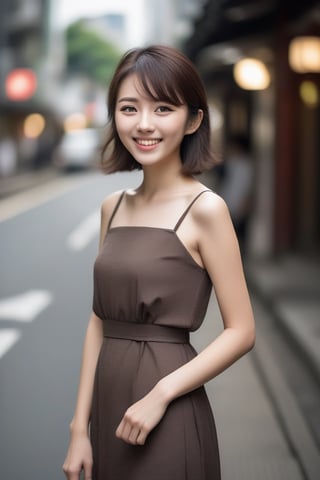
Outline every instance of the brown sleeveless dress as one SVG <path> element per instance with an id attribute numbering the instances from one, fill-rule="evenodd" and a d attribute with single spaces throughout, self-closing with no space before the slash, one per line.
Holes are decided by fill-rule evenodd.
<path id="1" fill-rule="evenodd" d="M 147 227 L 109 227 L 123 197 L 123 192 L 112 214 L 103 246 L 95 262 L 94 273 L 93 311 L 104 321 L 104 339 L 96 369 L 91 418 L 91 437 L 94 461 L 93 480 L 220 480 L 219 456 L 215 424 L 207 396 L 203 387 L 178 398 L 171 403 L 161 421 L 148 436 L 144 446 L 133 446 L 115 437 L 115 431 L 128 407 L 148 393 L 160 379 L 190 360 L 197 354 L 189 342 L 189 331 L 194 331 L 201 325 L 207 308 L 212 286 L 207 272 L 197 264 L 175 233 L 199 194 L 194 199 L 180 218 L 174 229 Z"/>

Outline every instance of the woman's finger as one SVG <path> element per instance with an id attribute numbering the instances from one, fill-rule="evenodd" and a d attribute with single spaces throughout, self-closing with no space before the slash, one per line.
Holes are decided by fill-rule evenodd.
<path id="1" fill-rule="evenodd" d="M 92 480 L 92 463 L 90 462 L 85 462 L 83 466 L 84 472 L 84 480 Z"/>
<path id="2" fill-rule="evenodd" d="M 144 445 L 145 442 L 148 435 L 148 432 L 145 430 L 140 430 L 136 440 L 136 443 L 139 445 Z"/>
<path id="3" fill-rule="evenodd" d="M 82 470 L 77 467 L 68 465 L 64 465 L 63 468 L 63 470 L 68 480 L 79 480 L 80 476 L 80 471 Z"/>
<path id="4" fill-rule="evenodd" d="M 125 441 L 128 441 L 132 428 L 129 423 L 122 420 L 118 427 L 116 431 L 116 436 L 121 439 Z"/>
<path id="5" fill-rule="evenodd" d="M 128 438 L 129 443 L 133 444 L 134 445 L 138 444 L 138 442 L 137 440 L 140 434 L 140 429 L 138 428 L 132 428 L 132 429 Z"/>

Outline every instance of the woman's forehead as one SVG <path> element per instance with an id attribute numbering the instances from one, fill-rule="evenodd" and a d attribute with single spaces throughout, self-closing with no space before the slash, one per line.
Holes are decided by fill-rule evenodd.
<path id="1" fill-rule="evenodd" d="M 117 97 L 117 101 L 123 96 L 127 97 L 132 95 L 151 101 L 164 101 L 182 105 L 184 102 L 181 100 L 179 95 L 172 85 L 170 87 L 158 81 L 155 81 L 151 78 L 143 77 L 145 78 L 140 78 L 138 74 L 132 73 L 125 77 L 120 84 Z"/>
<path id="2" fill-rule="evenodd" d="M 149 97 L 149 96 L 142 84 L 141 80 L 140 80 L 136 74 L 131 74 L 129 75 L 123 79 L 119 87 L 118 94 L 118 98 L 122 97 L 125 93 L 126 97 L 128 94 L 131 95 Z"/>

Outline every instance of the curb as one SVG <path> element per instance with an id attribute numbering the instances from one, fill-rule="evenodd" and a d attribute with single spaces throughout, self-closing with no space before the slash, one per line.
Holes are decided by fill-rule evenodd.
<path id="1" fill-rule="evenodd" d="M 272 294 L 262 287 L 251 268 L 250 267 L 245 271 L 249 289 L 253 292 L 271 315 L 276 319 L 283 332 L 287 335 L 289 340 L 302 356 L 309 367 L 318 384 L 320 384 L 320 358 L 319 341 L 317 337 L 313 332 L 319 329 L 319 316 L 314 314 L 314 318 L 310 318 L 310 313 L 306 324 L 306 316 L 301 311 L 300 319 L 293 317 L 299 315 L 299 306 L 304 302 L 300 299 L 295 299 L 291 300 L 291 305 L 281 299 L 275 300 Z M 310 300 L 306 300 L 305 306 L 310 303 Z M 319 307 L 320 309 L 320 302 L 317 302 Z"/>
<path id="2" fill-rule="evenodd" d="M 273 405 L 283 432 L 294 455 L 298 462 L 306 480 L 318 480 L 320 468 L 320 455 L 315 441 L 308 427 L 292 392 L 288 386 L 273 356 L 268 344 L 261 334 L 252 353 L 255 365 L 267 393 Z M 259 311 L 259 317 L 263 323 L 267 320 L 262 317 L 271 314 L 262 302 Z M 257 295 L 256 297 L 259 303 L 261 301 Z"/>
<path id="3" fill-rule="evenodd" d="M 0 200 L 5 199 L 15 194 L 19 193 L 23 191 L 37 186 L 60 176 L 61 172 L 53 167 L 49 167 L 39 170 L 33 170 L 14 175 L 13 176 L 0 178 Z"/>

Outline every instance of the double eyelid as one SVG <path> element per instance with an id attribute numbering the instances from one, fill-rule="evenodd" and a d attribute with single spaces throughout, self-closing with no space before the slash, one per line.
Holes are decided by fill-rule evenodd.
<path id="1" fill-rule="evenodd" d="M 156 114 L 157 113 L 168 113 L 173 111 L 174 110 L 169 107 L 165 106 L 159 106 L 154 110 Z M 124 106 L 120 108 L 120 111 L 126 113 L 134 113 L 138 111 L 138 110 L 136 107 L 132 106 Z"/>
<path id="2" fill-rule="evenodd" d="M 157 101 L 158 105 L 155 109 L 155 113 L 168 113 L 174 111 L 173 107 L 168 105 L 168 104 L 159 105 Z M 126 113 L 134 113 L 138 111 L 138 107 L 135 105 L 124 104 L 124 105 L 120 107 L 120 111 Z M 138 103 L 137 100 L 133 99 L 121 99 L 119 102 L 130 101 L 131 104 L 131 102 Z"/>

